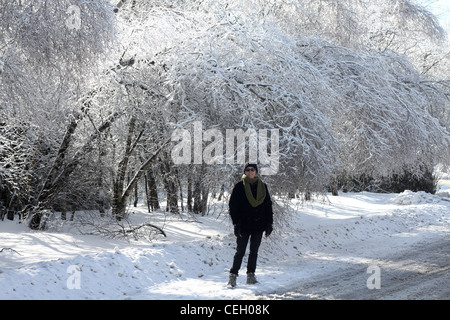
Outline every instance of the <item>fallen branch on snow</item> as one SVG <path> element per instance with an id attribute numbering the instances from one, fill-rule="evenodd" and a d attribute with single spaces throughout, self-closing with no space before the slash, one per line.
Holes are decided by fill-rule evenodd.
<path id="1" fill-rule="evenodd" d="M 2 248 L 0 251 L 0 253 L 4 251 L 5 250 L 9 250 L 14 252 L 20 255 L 22 255 L 20 253 L 15 250 L 11 248 Z"/>

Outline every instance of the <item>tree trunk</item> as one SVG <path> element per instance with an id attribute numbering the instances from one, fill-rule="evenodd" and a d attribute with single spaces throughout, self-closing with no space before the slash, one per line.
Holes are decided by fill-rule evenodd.
<path id="1" fill-rule="evenodd" d="M 177 171 L 177 176 L 176 174 L 177 180 L 177 185 L 179 189 L 179 193 L 180 201 L 181 210 L 182 212 L 184 211 L 183 198 L 182 184 L 181 183 L 178 170 Z"/>
<path id="2" fill-rule="evenodd" d="M 310 191 L 306 191 L 304 195 L 305 202 L 306 201 L 310 201 L 311 199 L 311 193 Z"/>
<path id="3" fill-rule="evenodd" d="M 67 128 L 59 149 L 55 160 L 52 167 L 42 188 L 38 199 L 42 200 L 43 193 L 45 196 L 47 191 L 52 190 L 52 185 L 58 173 L 63 165 L 67 150 L 73 137 L 73 135 L 78 125 L 79 121 L 81 117 L 78 113 L 78 115 L 72 115 L 71 120 Z"/>
<path id="4" fill-rule="evenodd" d="M 36 230 L 40 229 L 41 221 L 43 214 L 44 213 L 40 211 L 33 214 L 30 220 L 29 226 L 32 230 Z"/>
<path id="5" fill-rule="evenodd" d="M 62 201 L 61 218 L 62 220 L 66 220 L 67 218 L 67 195 L 66 197 L 67 192 L 67 188 L 65 186 L 64 188 L 64 194 Z"/>
<path id="6" fill-rule="evenodd" d="M 198 178 L 197 176 L 196 179 L 194 183 L 194 189 L 193 194 L 194 202 L 193 211 L 195 214 L 199 214 L 201 211 L 202 206 L 201 199 L 201 183 Z"/>
<path id="7" fill-rule="evenodd" d="M 225 189 L 225 185 L 223 184 L 222 183 L 218 199 L 218 201 L 221 201 L 224 195 Z"/>
<path id="8" fill-rule="evenodd" d="M 159 154 L 163 149 L 170 141 L 168 138 L 155 152 L 143 163 L 137 171 L 134 176 L 130 181 L 126 188 L 123 191 L 123 185 L 117 184 L 114 185 L 113 207 L 112 209 L 113 215 L 120 221 L 125 215 L 127 204 L 132 191 L 135 187 L 139 180 L 142 176 L 150 167 Z"/>
<path id="9" fill-rule="evenodd" d="M 209 191 L 207 187 L 208 186 L 203 186 L 202 189 L 201 209 L 202 216 L 204 216 L 206 214 L 207 208 L 208 195 Z"/>
<path id="10" fill-rule="evenodd" d="M 189 172 L 187 183 L 187 208 L 188 212 L 192 212 L 193 211 L 192 204 L 192 199 L 193 195 L 192 190 L 192 179 L 190 174 Z"/>
<path id="11" fill-rule="evenodd" d="M 131 116 L 128 126 L 128 133 L 126 142 L 125 151 L 124 155 L 118 166 L 118 173 L 114 182 L 113 206 L 112 211 L 113 217 L 114 215 L 118 221 L 124 218 L 126 205 L 126 199 L 124 199 L 123 194 L 128 165 L 133 148 L 132 140 L 134 135 L 135 127 L 137 120 L 135 116 Z"/>
<path id="12" fill-rule="evenodd" d="M 164 174 L 163 181 L 166 192 L 167 206 L 166 211 L 173 213 L 179 213 L 178 202 L 178 195 L 177 191 L 178 187 L 177 183 L 176 172 L 169 164 L 169 158 L 165 153 L 162 163 L 162 169 Z"/>
<path id="13" fill-rule="evenodd" d="M 178 202 L 177 187 L 173 176 L 169 175 L 165 180 L 167 200 L 167 208 L 166 210 L 172 213 L 179 213 L 178 204 Z"/>
<path id="14" fill-rule="evenodd" d="M 17 200 L 17 195 L 15 191 L 14 191 L 11 196 L 8 206 L 6 210 L 7 219 L 12 221 L 14 220 L 14 216 L 15 210 L 12 208 L 14 207 Z"/>
<path id="15" fill-rule="evenodd" d="M 158 196 L 157 186 L 152 168 L 151 168 L 146 172 L 147 180 L 148 192 L 149 192 L 148 196 L 148 200 L 150 208 L 152 211 L 160 209 L 159 201 Z"/>
<path id="16" fill-rule="evenodd" d="M 136 184 L 134 190 L 135 188 L 134 197 L 134 204 L 133 202 L 134 207 L 137 207 L 138 203 L 138 184 Z"/>
<path id="17" fill-rule="evenodd" d="M 145 191 L 147 206 L 148 212 L 149 214 L 152 210 L 151 209 L 150 200 L 148 184 L 148 180 L 147 173 L 145 173 L 144 176 L 144 181 Z"/>
<path id="18" fill-rule="evenodd" d="M 332 179 L 330 183 L 330 187 L 332 195 L 334 196 L 338 196 L 338 186 L 337 179 Z"/>
<path id="19" fill-rule="evenodd" d="M 112 215 L 119 221 L 123 219 L 125 217 L 127 205 L 127 201 L 122 198 L 123 199 L 118 198 L 114 198 L 113 200 L 112 211 Z"/>

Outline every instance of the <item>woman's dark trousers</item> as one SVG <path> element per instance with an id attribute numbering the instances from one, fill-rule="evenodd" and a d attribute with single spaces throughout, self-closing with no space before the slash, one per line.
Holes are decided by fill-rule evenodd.
<path id="1" fill-rule="evenodd" d="M 262 239 L 263 232 L 256 231 L 258 232 L 246 233 L 242 233 L 240 237 L 237 237 L 237 247 L 236 252 L 234 256 L 233 265 L 230 272 L 237 275 L 242 263 L 243 258 L 245 254 L 246 248 L 250 239 L 250 251 L 248 259 L 247 269 L 247 273 L 254 273 L 256 269 L 258 250 L 261 243 Z"/>

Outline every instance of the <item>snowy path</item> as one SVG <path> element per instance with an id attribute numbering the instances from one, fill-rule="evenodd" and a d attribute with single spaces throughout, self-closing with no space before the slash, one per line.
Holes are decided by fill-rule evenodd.
<path id="1" fill-rule="evenodd" d="M 335 262 L 340 265 L 338 269 L 322 275 L 301 281 L 286 288 L 278 290 L 274 293 L 262 295 L 259 299 L 291 299 L 295 300 L 308 299 L 429 299 L 450 300 L 450 238 L 438 238 L 415 244 L 392 254 L 388 257 L 377 259 L 367 259 L 364 263 L 347 261 Z M 377 266 L 379 278 L 375 280 Z M 379 288 L 374 287 L 379 280 Z"/>
<path id="2" fill-rule="evenodd" d="M 258 260 L 257 277 L 260 282 L 257 286 L 245 285 L 245 275 L 238 278 L 238 286 L 231 290 L 226 287 L 228 274 L 235 247 L 235 239 L 227 214 L 213 214 L 203 217 L 183 217 L 167 216 L 163 212 L 148 214 L 145 208 L 138 209 L 131 218 L 138 222 L 147 220 L 166 229 L 167 237 L 149 241 L 123 241 L 79 234 L 69 222 L 58 231 L 33 231 L 16 222 L 6 221 L 0 222 L 0 248 L 11 248 L 0 253 L 0 299 L 160 299 L 177 300 L 186 299 L 203 300 L 278 298 L 289 299 L 385 299 L 389 298 L 408 299 L 449 299 L 449 265 L 450 203 L 447 198 L 421 193 L 404 192 L 400 194 L 351 193 L 292 207 L 292 212 L 278 222 L 275 232 L 262 243 Z M 380 268 L 381 289 L 367 290 L 367 268 L 373 264 Z M 245 260 L 240 274 L 245 274 Z M 450 188 L 446 187 L 442 192 L 449 192 Z"/>

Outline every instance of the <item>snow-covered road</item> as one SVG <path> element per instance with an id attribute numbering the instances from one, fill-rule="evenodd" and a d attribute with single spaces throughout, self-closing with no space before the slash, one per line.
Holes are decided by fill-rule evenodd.
<path id="1" fill-rule="evenodd" d="M 401 250 L 392 253 L 386 257 L 375 259 L 368 259 L 363 262 L 340 261 L 338 269 L 315 277 L 303 280 L 273 293 L 260 296 L 260 299 L 292 299 L 296 300 L 305 299 L 396 299 L 429 299 L 446 300 L 450 299 L 450 237 L 443 238 L 439 237 L 415 244 Z"/>
<path id="2" fill-rule="evenodd" d="M 81 234 L 72 222 L 67 221 L 53 230 L 35 231 L 13 221 L 0 221 L 0 249 L 5 248 L 0 254 L 0 299 L 165 299 L 169 300 L 286 299 L 449 299 L 450 229 L 450 204 L 447 194 L 450 188 L 445 187 L 440 195 L 406 191 L 400 194 L 351 193 L 290 205 L 277 213 L 274 233 L 262 243 L 258 260 L 257 277 L 260 283 L 254 286 L 245 284 L 245 269 L 242 267 L 237 287 L 231 290 L 226 287 L 228 274 L 235 248 L 235 239 L 226 209 L 226 202 L 215 205 L 216 213 L 202 217 L 166 215 L 164 211 L 148 213 L 143 205 L 130 215 L 131 222 L 149 221 L 153 224 L 163 227 L 168 236 L 151 240 L 114 240 L 95 235 Z M 369 278 L 373 286 L 380 282 L 380 289 L 368 289 L 367 282 Z"/>

